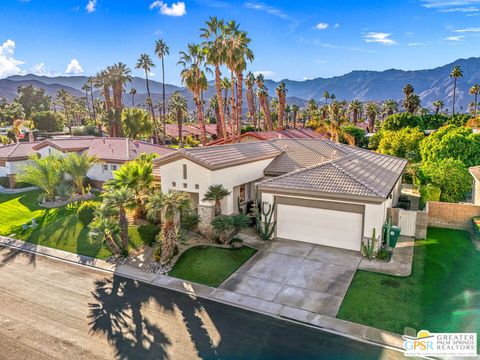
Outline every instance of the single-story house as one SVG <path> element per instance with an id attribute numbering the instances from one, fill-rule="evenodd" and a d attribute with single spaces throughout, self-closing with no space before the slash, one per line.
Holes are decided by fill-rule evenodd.
<path id="1" fill-rule="evenodd" d="M 473 178 L 472 201 L 474 205 L 479 205 L 480 207 L 480 166 L 474 166 L 476 167 L 471 167 L 470 166 L 469 171 Z"/>
<path id="2" fill-rule="evenodd" d="M 246 142 L 261 141 L 279 139 L 312 139 L 310 138 L 319 139 L 326 137 L 310 129 L 298 128 L 300 129 L 273 130 L 271 131 L 250 131 L 245 133 L 240 136 L 240 142 L 242 143 Z M 225 139 L 219 139 L 211 142 L 207 144 L 208 146 L 217 145 L 229 144 L 235 142 L 232 137 L 229 137 Z"/>
<path id="3" fill-rule="evenodd" d="M 143 153 L 155 153 L 161 156 L 175 151 L 166 147 L 141 141 L 133 140 L 126 138 L 96 137 L 82 136 L 56 139 L 52 139 L 36 142 L 22 142 L 10 145 L 0 146 L 0 177 L 9 177 L 11 187 L 14 187 L 16 174 L 21 171 L 21 167 L 27 164 L 29 156 L 36 154 L 42 157 L 54 154 L 59 156 L 71 152 L 86 153 L 91 156 L 95 156 L 99 161 L 88 171 L 87 176 L 96 186 L 101 186 L 103 182 L 112 178 L 112 172 L 124 163 L 128 161 L 133 160 Z"/>
<path id="4" fill-rule="evenodd" d="M 203 224 L 209 224 L 213 215 L 213 202 L 202 200 L 210 185 L 221 184 L 232 193 L 221 201 L 222 214 L 231 214 L 246 210 L 256 197 L 263 203 L 273 205 L 275 201 L 274 217 L 277 221 L 275 237 L 288 239 L 360 251 L 362 240 L 372 237 L 373 228 L 378 239 L 387 218 L 387 209 L 396 205 L 400 192 L 403 173 L 407 164 L 405 160 L 321 139 L 280 139 L 274 140 L 185 149 L 154 159 L 154 168 L 161 176 L 162 191 L 181 190 L 190 193 Z"/>

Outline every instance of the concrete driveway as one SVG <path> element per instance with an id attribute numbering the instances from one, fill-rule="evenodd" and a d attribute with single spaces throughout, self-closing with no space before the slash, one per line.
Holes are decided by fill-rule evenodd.
<path id="1" fill-rule="evenodd" d="M 360 253 L 352 251 L 294 241 L 277 239 L 269 243 L 216 290 L 212 296 L 228 301 L 251 304 L 258 300 L 258 308 L 268 307 L 271 311 L 280 313 L 292 310 L 301 310 L 313 313 L 335 317 L 337 313 L 361 259 Z"/>

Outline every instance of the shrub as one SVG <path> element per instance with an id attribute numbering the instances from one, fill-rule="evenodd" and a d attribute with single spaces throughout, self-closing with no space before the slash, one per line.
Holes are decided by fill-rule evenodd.
<path id="1" fill-rule="evenodd" d="M 410 113 L 401 113 L 395 114 L 389 116 L 382 122 L 381 129 L 384 130 L 399 130 L 406 127 L 410 127 L 413 128 L 418 127 L 422 130 L 425 130 L 425 125 L 421 117 Z"/>
<path id="2" fill-rule="evenodd" d="M 33 117 L 33 122 L 36 128 L 41 131 L 52 132 L 58 131 L 62 131 L 64 127 L 64 116 L 60 112 L 46 111 L 36 113 Z"/>
<path id="3" fill-rule="evenodd" d="M 62 200 L 64 201 L 69 200 L 73 192 L 73 188 L 71 184 L 67 182 L 60 182 L 55 188 L 55 192 L 58 197 Z"/>
<path id="4" fill-rule="evenodd" d="M 391 253 L 387 250 L 385 248 L 381 247 L 378 252 L 376 256 L 377 259 L 382 261 L 386 261 L 386 262 L 390 261 L 391 255 Z"/>
<path id="5" fill-rule="evenodd" d="M 6 177 L 0 177 L 0 186 L 1 186 L 5 188 L 9 188 L 9 179 Z"/>
<path id="6" fill-rule="evenodd" d="M 441 194 L 441 190 L 439 187 L 432 184 L 425 184 L 427 185 L 422 185 L 420 188 L 420 192 L 422 204 L 426 204 L 429 201 L 440 201 Z"/>
<path id="7" fill-rule="evenodd" d="M 80 204 L 80 205 L 77 210 L 77 214 L 79 218 L 83 225 L 87 226 L 93 221 L 94 217 L 95 210 L 98 206 L 97 202 L 91 201 L 85 201 Z"/>
<path id="8" fill-rule="evenodd" d="M 242 214 L 238 214 L 234 215 L 220 215 L 214 218 L 211 223 L 214 231 L 214 239 L 222 243 L 228 243 L 241 229 L 249 226 L 250 222 L 250 217 L 246 215 Z"/>
<path id="9" fill-rule="evenodd" d="M 197 213 L 190 211 L 189 211 L 187 212 L 182 213 L 181 218 L 181 226 L 184 230 L 191 231 L 196 230 L 200 221 L 199 215 Z"/>
<path id="10" fill-rule="evenodd" d="M 347 125 L 342 127 L 343 131 L 348 134 L 352 136 L 355 140 L 355 146 L 360 147 L 365 147 L 367 142 L 366 134 L 365 130 L 354 125 Z M 340 141 L 343 143 L 347 143 L 347 142 L 342 134 L 340 134 Z"/>
<path id="11" fill-rule="evenodd" d="M 146 224 L 148 225 L 143 225 L 138 227 L 138 232 L 142 241 L 145 245 L 152 246 L 153 243 L 160 232 L 160 228 L 157 226 L 150 224 Z"/>
<path id="12" fill-rule="evenodd" d="M 444 126 L 448 119 L 448 116 L 441 114 L 436 114 L 438 115 L 432 114 L 428 114 L 420 116 L 422 119 L 426 130 L 435 130 L 443 126 Z"/>

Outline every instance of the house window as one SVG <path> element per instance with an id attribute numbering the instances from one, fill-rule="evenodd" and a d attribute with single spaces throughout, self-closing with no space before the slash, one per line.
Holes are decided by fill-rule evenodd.
<path id="1" fill-rule="evenodd" d="M 187 183 L 183 183 L 183 188 L 187 188 Z"/>
<path id="2" fill-rule="evenodd" d="M 187 165 L 185 164 L 183 164 L 183 179 L 185 179 L 186 181 L 187 177 Z"/>
<path id="3" fill-rule="evenodd" d="M 172 187 L 176 187 L 176 182 L 172 182 Z"/>
<path id="4" fill-rule="evenodd" d="M 103 165 L 103 169 L 104 171 L 108 171 L 108 165 L 104 164 L 106 165 Z"/>
<path id="5" fill-rule="evenodd" d="M 52 149 L 50 148 L 48 148 L 48 154 L 51 155 L 52 151 Z"/>
<path id="6" fill-rule="evenodd" d="M 112 171 L 116 171 L 117 169 L 117 165 L 111 165 L 111 169 Z"/>
<path id="7" fill-rule="evenodd" d="M 199 189 L 199 184 L 195 184 L 195 189 L 199 190 L 197 189 Z"/>
<path id="8" fill-rule="evenodd" d="M 239 193 L 240 203 L 241 203 L 245 202 L 246 198 L 246 186 L 247 185 L 243 184 L 241 185 L 240 186 Z"/>

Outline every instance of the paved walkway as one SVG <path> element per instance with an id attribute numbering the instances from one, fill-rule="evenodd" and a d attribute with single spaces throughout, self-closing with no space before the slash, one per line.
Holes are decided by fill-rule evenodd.
<path id="1" fill-rule="evenodd" d="M 0 193 L 5 194 L 17 194 L 31 191 L 36 190 L 39 188 L 35 186 L 34 186 L 22 188 L 14 189 L 5 188 L 1 186 L 0 187 Z"/>
<path id="2" fill-rule="evenodd" d="M 413 238 L 401 235 L 394 250 L 390 262 L 379 261 L 374 259 L 370 260 L 366 258 L 362 258 L 358 269 L 398 276 L 410 276 L 412 269 L 413 257 L 414 253 L 415 239 Z"/>
<path id="3" fill-rule="evenodd" d="M 16 251 L 29 254 L 30 261 L 34 263 L 36 255 L 43 255 L 60 260 L 92 267 L 131 279 L 173 290 L 188 294 L 191 298 L 200 297 L 235 306 L 259 313 L 279 317 L 314 326 L 339 334 L 365 341 L 371 342 L 398 349 L 403 349 L 403 341 L 400 335 L 363 325 L 354 323 L 304 309 L 311 306 L 311 300 L 308 299 L 297 307 L 290 306 L 232 292 L 186 281 L 165 275 L 161 275 L 153 273 L 146 273 L 135 267 L 128 265 L 114 265 L 101 260 L 39 245 L 28 243 L 22 241 L 0 236 L 0 246 L 6 246 L 12 249 L 12 253 L 8 257 L 14 258 Z M 262 242 L 252 239 L 247 239 L 246 243 L 261 250 L 255 256 L 262 253 L 262 248 L 271 249 L 272 254 L 282 255 L 281 245 L 272 245 L 276 242 Z M 325 265 L 317 264 L 317 277 L 322 273 L 321 267 L 329 268 L 331 260 L 315 258 L 319 252 L 313 250 L 318 246 L 313 246 L 309 260 L 307 255 L 302 257 L 304 262 L 316 261 Z M 240 270 L 246 273 L 255 267 L 248 262 Z M 291 280 L 298 285 L 297 281 L 306 281 L 307 278 L 297 277 L 293 275 L 286 283 Z M 289 301 L 287 296 L 283 293 L 280 301 L 284 302 Z M 222 296 L 221 291 L 225 294 L 236 294 L 236 297 Z M 291 287 L 301 289 L 300 287 L 284 284 L 286 289 Z M 299 299 L 293 295 L 291 299 Z M 281 262 L 279 267 L 285 267 Z M 333 305 L 324 308 L 334 308 Z M 315 273 L 314 267 L 310 269 Z"/>
<path id="4" fill-rule="evenodd" d="M 276 239 L 262 249 L 216 290 L 211 295 L 212 297 L 239 304 L 253 304 L 258 303 L 258 307 L 265 307 L 276 313 L 282 314 L 290 308 L 304 310 L 317 314 L 335 317 L 339 309 L 353 277 L 360 262 L 361 256 L 356 252 L 294 241 Z"/>

